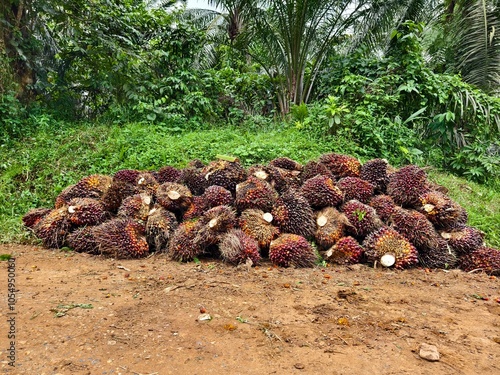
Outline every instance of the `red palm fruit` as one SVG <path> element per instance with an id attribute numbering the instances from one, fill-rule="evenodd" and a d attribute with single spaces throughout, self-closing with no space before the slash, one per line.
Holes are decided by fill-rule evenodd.
<path id="1" fill-rule="evenodd" d="M 346 228 L 350 225 L 349 221 L 346 216 L 332 207 L 328 207 L 316 213 L 316 221 L 317 227 L 314 236 L 317 244 L 324 249 L 327 249 L 334 245 L 337 241 L 345 235 Z"/>
<path id="2" fill-rule="evenodd" d="M 360 262 L 363 256 L 364 252 L 363 248 L 353 237 L 347 236 L 339 239 L 325 254 L 325 258 L 330 262 L 336 264 L 344 265 L 349 264 L 356 264 Z"/>
<path id="3" fill-rule="evenodd" d="M 204 200 L 206 208 L 209 209 L 217 206 L 224 205 L 233 205 L 234 199 L 230 191 L 221 186 L 216 185 L 208 186 L 202 196 Z"/>
<path id="4" fill-rule="evenodd" d="M 408 268 L 417 264 L 418 263 L 417 252 L 416 248 L 403 236 L 394 230 L 387 227 L 383 227 L 371 234 L 364 240 L 363 245 L 365 249 L 365 254 L 369 262 L 380 264 L 386 267 L 390 267 L 393 266 L 398 269 Z"/>
<path id="5" fill-rule="evenodd" d="M 281 232 L 297 234 L 306 237 L 311 237 L 315 229 L 314 214 L 307 200 L 299 193 L 293 190 L 289 190 L 277 199 L 276 203 L 271 213 L 273 218 L 273 222 L 278 226 Z"/>
<path id="6" fill-rule="evenodd" d="M 55 203 L 57 209 L 58 208 L 69 204 L 70 200 L 74 198 L 93 198 L 98 199 L 102 197 L 107 191 L 111 187 L 112 179 L 110 176 L 95 174 L 83 178 L 77 183 L 63 190 L 58 196 Z"/>
<path id="7" fill-rule="evenodd" d="M 305 181 L 302 186 L 300 192 L 308 201 L 311 207 L 315 208 L 332 207 L 338 206 L 344 200 L 344 194 L 335 184 L 333 179 L 323 175 L 318 175 Z"/>
<path id="8" fill-rule="evenodd" d="M 408 165 L 389 175 L 389 182 L 387 186 L 387 194 L 391 196 L 396 203 L 405 207 L 418 207 L 420 204 L 420 196 L 429 191 L 428 185 L 427 176 L 424 170 L 414 165 Z"/>
<path id="9" fill-rule="evenodd" d="M 126 197 L 139 193 L 135 182 L 137 177 L 140 173 L 139 171 L 131 170 L 120 170 L 114 176 L 110 188 L 103 195 L 101 199 L 106 210 L 107 210 L 115 214 L 123 201 Z"/>
<path id="10" fill-rule="evenodd" d="M 276 191 L 269 183 L 254 176 L 250 176 L 247 180 L 238 184 L 236 187 L 236 194 L 235 205 L 239 212 L 249 209 L 259 209 L 267 212 L 271 210 L 275 203 L 278 197 L 278 193 Z"/>
<path id="11" fill-rule="evenodd" d="M 361 165 L 359 161 L 355 158 L 351 156 L 333 153 L 323 154 L 319 159 L 319 162 L 325 165 L 332 173 L 336 178 L 349 177 L 359 177 L 360 173 Z"/>
<path id="12" fill-rule="evenodd" d="M 40 220 L 38 222 L 33 229 L 36 236 L 42 240 L 44 246 L 48 248 L 62 248 L 66 243 L 66 239 L 71 230 L 71 224 L 68 218 L 68 210 L 67 205 L 53 210 L 52 210 Z"/>
<path id="13" fill-rule="evenodd" d="M 177 182 L 181 176 L 182 175 L 182 171 L 172 166 L 165 166 L 159 169 L 157 179 L 159 184 L 162 184 L 166 182 Z"/>
<path id="14" fill-rule="evenodd" d="M 33 229 L 40 220 L 44 217 L 51 212 L 51 209 L 45 208 L 34 208 L 36 209 L 32 209 L 25 214 L 22 218 L 23 223 L 27 228 L 32 229 Z"/>
<path id="15" fill-rule="evenodd" d="M 460 268 L 465 271 L 468 272 L 475 270 L 482 270 L 486 273 L 492 275 L 500 275 L 500 251 L 496 249 L 484 246 L 483 246 L 461 257 L 459 263 Z"/>
<path id="16" fill-rule="evenodd" d="M 237 225 L 236 213 L 232 207 L 221 205 L 213 208 L 205 212 L 197 223 L 197 234 L 194 241 L 200 243 L 204 247 L 217 244 L 220 240 L 222 236 Z"/>
<path id="17" fill-rule="evenodd" d="M 101 201 L 91 198 L 74 198 L 69 202 L 69 206 L 67 207 L 68 213 L 68 220 L 73 224 L 77 226 L 93 225 L 97 225 L 102 223 L 110 218 L 110 214 L 105 209 Z"/>
<path id="18" fill-rule="evenodd" d="M 193 195 L 198 196 L 202 195 L 207 187 L 209 186 L 209 183 L 202 172 L 202 169 L 197 168 L 193 167 L 189 167 L 182 170 L 181 176 L 177 182 L 177 183 L 185 185 L 192 193 Z"/>
<path id="19" fill-rule="evenodd" d="M 272 215 L 261 210 L 253 209 L 249 209 L 242 212 L 239 219 L 239 225 L 242 231 L 257 241 L 261 249 L 267 249 L 273 239 L 275 239 L 280 233 L 279 229 L 271 224 L 273 219 Z"/>
<path id="20" fill-rule="evenodd" d="M 311 178 L 315 177 L 318 175 L 320 175 L 328 177 L 335 181 L 335 178 L 332 172 L 328 168 L 327 166 L 321 163 L 314 161 L 310 161 L 305 164 L 302 172 L 300 175 L 301 181 L 306 181 Z"/>
<path id="21" fill-rule="evenodd" d="M 389 180 L 387 171 L 388 169 L 388 162 L 384 159 L 374 159 L 368 161 L 361 166 L 360 174 L 360 178 L 369 182 L 375 187 L 375 191 L 385 193 Z"/>
<path id="22" fill-rule="evenodd" d="M 128 218 L 142 222 L 146 222 L 147 219 L 152 206 L 152 200 L 151 196 L 146 193 L 142 193 L 140 194 L 135 194 L 131 196 L 125 198 L 122 202 L 118 210 L 118 217 Z"/>
<path id="23" fill-rule="evenodd" d="M 269 162 L 269 165 L 275 167 L 295 171 L 302 171 L 303 167 L 301 164 L 287 157 L 281 157 L 274 159 Z"/>
<path id="24" fill-rule="evenodd" d="M 67 240 L 68 246 L 76 252 L 92 254 L 100 254 L 99 245 L 95 239 L 94 230 L 97 227 L 91 226 L 86 226 L 77 229 L 68 235 Z"/>
<path id="25" fill-rule="evenodd" d="M 207 204 L 203 196 L 193 196 L 192 201 L 190 205 L 184 213 L 183 212 L 182 219 L 183 221 L 188 220 L 199 218 L 203 215 L 203 213 L 207 211 Z"/>
<path id="26" fill-rule="evenodd" d="M 108 221 L 95 227 L 92 232 L 101 254 L 118 259 L 135 258 L 146 257 L 149 253 L 149 248 L 145 237 L 144 226 L 129 218 L 116 218 Z"/>
<path id="27" fill-rule="evenodd" d="M 159 186 L 156 193 L 158 203 L 162 206 L 168 210 L 176 213 L 183 212 L 189 208 L 192 203 L 192 194 L 190 190 L 185 186 L 177 183 L 164 183 Z"/>
<path id="28" fill-rule="evenodd" d="M 114 175 L 112 179 L 122 181 L 135 185 L 137 181 L 137 178 L 141 172 L 141 171 L 129 169 L 118 170 Z"/>
<path id="29" fill-rule="evenodd" d="M 159 186 L 159 184 L 152 172 L 141 172 L 137 177 L 136 181 L 137 193 L 144 193 L 152 197 L 155 197 L 156 192 Z"/>
<path id="30" fill-rule="evenodd" d="M 421 205 L 420 210 L 438 229 L 451 229 L 464 227 L 467 221 L 467 215 L 464 209 L 458 204 L 442 193 L 435 191 L 431 191 L 420 195 L 420 202 Z"/>
<path id="31" fill-rule="evenodd" d="M 313 267 L 318 258 L 311 244 L 302 236 L 294 234 L 285 233 L 282 234 L 276 239 L 271 242 L 269 249 L 269 257 L 272 263 L 281 267 L 287 267 L 291 266 L 296 267 Z"/>
<path id="32" fill-rule="evenodd" d="M 218 246 L 222 259 L 226 262 L 236 265 L 245 263 L 249 260 L 251 261 L 251 265 L 255 265 L 260 262 L 261 258 L 257 241 L 243 232 L 241 229 L 232 229 L 221 237 L 221 240 Z"/>
<path id="33" fill-rule="evenodd" d="M 340 179 L 337 183 L 337 187 L 341 190 L 344 196 L 344 200 L 347 201 L 355 199 L 363 203 L 367 203 L 373 197 L 374 191 L 374 185 L 368 182 L 357 177 L 346 177 Z"/>
<path id="34" fill-rule="evenodd" d="M 225 188 L 234 194 L 237 184 L 247 179 L 247 172 L 239 162 L 232 162 L 224 160 L 217 160 L 211 162 L 203 168 L 202 172 L 209 185 L 217 185 Z"/>
<path id="35" fill-rule="evenodd" d="M 200 243 L 195 241 L 194 240 L 197 234 L 197 220 L 183 221 L 174 232 L 170 240 L 168 254 L 174 260 L 184 262 L 191 261 L 203 253 L 204 249 Z"/>
<path id="36" fill-rule="evenodd" d="M 350 225 L 347 227 L 347 231 L 357 237 L 364 237 L 382 226 L 382 222 L 377 215 L 375 209 L 356 200 L 352 200 L 345 203 L 341 208 L 341 210 L 345 215 L 349 221 Z"/>
<path id="37" fill-rule="evenodd" d="M 383 222 L 387 222 L 396 206 L 391 196 L 381 194 L 383 195 L 377 195 L 371 198 L 368 204 L 375 209 L 376 213 Z"/>
<path id="38" fill-rule="evenodd" d="M 178 223 L 174 214 L 157 204 L 148 214 L 146 225 L 146 239 L 151 251 L 167 251 L 169 241 L 178 226 Z"/>
<path id="39" fill-rule="evenodd" d="M 484 233 L 479 230 L 475 228 L 469 227 L 464 227 L 463 229 L 451 231 L 452 232 L 441 232 L 441 236 L 445 239 L 453 250 L 459 255 L 464 255 L 470 253 L 478 248 L 483 246 L 484 237 Z"/>

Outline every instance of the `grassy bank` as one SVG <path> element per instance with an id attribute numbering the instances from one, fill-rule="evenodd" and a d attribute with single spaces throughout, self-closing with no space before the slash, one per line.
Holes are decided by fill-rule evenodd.
<path id="1" fill-rule="evenodd" d="M 287 156 L 303 163 L 327 152 L 339 152 L 356 155 L 356 146 L 339 139 L 318 138 L 302 133 L 297 129 L 274 124 L 238 127 L 214 126 L 188 131 L 177 128 L 146 126 L 139 124 L 115 125 L 86 123 L 82 124 L 67 124 L 63 127 L 51 124 L 36 131 L 29 137 L 0 148 L 0 242 L 24 242 L 33 240 L 29 233 L 22 228 L 21 216 L 33 207 L 51 207 L 58 193 L 84 176 L 96 173 L 111 174 L 120 169 L 128 168 L 154 170 L 166 165 L 183 167 L 191 160 L 197 158 L 206 162 L 214 159 L 217 154 L 235 155 L 246 165 L 266 162 L 280 156 Z M 431 169 L 429 173 L 431 179 L 449 188 L 451 197 L 468 209 L 470 225 L 478 227 L 487 234 L 486 240 L 491 246 L 500 247 L 500 184 L 480 185 Z"/>

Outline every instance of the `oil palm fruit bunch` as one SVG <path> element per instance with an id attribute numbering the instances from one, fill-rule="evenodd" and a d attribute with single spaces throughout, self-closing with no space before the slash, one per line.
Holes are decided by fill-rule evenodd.
<path id="1" fill-rule="evenodd" d="M 117 217 L 129 218 L 140 221 L 145 223 L 148 217 L 150 211 L 152 207 L 152 200 L 151 196 L 146 193 L 142 193 L 136 194 L 126 197 L 122 202 L 118 210 Z"/>
<path id="2" fill-rule="evenodd" d="M 233 162 L 219 159 L 220 160 L 213 161 L 203 168 L 202 172 L 209 185 L 216 185 L 221 186 L 228 190 L 234 194 L 237 184 L 246 180 L 247 176 L 247 172 L 237 160 Z"/>
<path id="3" fill-rule="evenodd" d="M 341 207 L 341 210 L 345 215 L 349 221 L 350 225 L 347 227 L 347 231 L 353 235 L 362 238 L 378 229 L 382 226 L 382 222 L 377 215 L 375 210 L 371 207 L 356 200 L 350 200 Z"/>
<path id="4" fill-rule="evenodd" d="M 146 194 L 154 198 L 157 190 L 159 186 L 159 184 L 155 177 L 153 173 L 149 172 L 141 172 L 137 177 L 136 182 L 137 192 Z"/>
<path id="5" fill-rule="evenodd" d="M 94 227 L 92 233 L 101 253 L 119 259 L 146 257 L 149 253 L 149 247 L 145 237 L 145 226 L 129 218 L 114 218 L 98 226 Z"/>
<path id="6" fill-rule="evenodd" d="M 289 170 L 302 171 L 303 167 L 300 163 L 287 157 L 280 157 L 274 159 L 269 162 L 269 165 L 275 167 Z"/>
<path id="7" fill-rule="evenodd" d="M 184 185 L 190 190 L 193 195 L 198 196 L 203 194 L 205 190 L 209 185 L 208 181 L 205 178 L 201 170 L 203 169 L 192 166 L 185 168 L 181 171 L 181 176 L 176 182 Z"/>
<path id="8" fill-rule="evenodd" d="M 217 206 L 224 205 L 233 205 L 234 199 L 230 191 L 221 186 L 215 185 L 207 187 L 202 196 L 204 200 L 206 209 L 209 209 Z"/>
<path id="9" fill-rule="evenodd" d="M 55 206 L 58 208 L 64 205 L 68 205 L 70 200 L 74 198 L 92 198 L 99 199 L 105 194 L 110 187 L 112 182 L 112 178 L 106 175 L 94 174 L 83 178 L 75 184 L 65 189 L 56 197 Z"/>
<path id="10" fill-rule="evenodd" d="M 181 176 L 182 175 L 182 171 L 172 166 L 165 166 L 161 168 L 160 168 L 157 173 L 157 180 L 159 184 L 162 184 L 168 182 L 177 182 Z"/>
<path id="11" fill-rule="evenodd" d="M 148 213 L 146 225 L 146 239 L 151 251 L 167 251 L 169 241 L 178 226 L 178 223 L 174 214 L 159 205 L 157 205 Z"/>
<path id="12" fill-rule="evenodd" d="M 215 245 L 219 243 L 222 236 L 230 230 L 237 226 L 237 219 L 235 210 L 231 206 L 222 205 L 213 208 L 205 212 L 198 221 L 196 229 L 197 233 L 194 241 L 201 244 L 203 247 L 207 247 L 211 245 Z"/>
<path id="13" fill-rule="evenodd" d="M 103 195 L 101 199 L 105 208 L 112 213 L 116 213 L 122 202 L 127 197 L 138 193 L 136 181 L 141 171 L 126 169 L 125 170 L 121 170 L 115 173 L 112 179 L 111 185 L 107 191 Z"/>
<path id="14" fill-rule="evenodd" d="M 317 175 L 309 179 L 304 182 L 300 190 L 301 194 L 306 198 L 312 208 L 318 209 L 330 206 L 331 207 L 335 207 L 342 203 L 344 196 L 343 192 L 335 185 L 335 181 L 331 178 L 323 175 Z"/>
<path id="15" fill-rule="evenodd" d="M 372 197 L 374 193 L 374 186 L 369 182 L 357 177 L 346 177 L 340 179 L 337 183 L 337 187 L 341 190 L 344 196 L 345 201 L 353 200 L 354 199 L 359 201 L 363 203 L 367 203 Z"/>
<path id="16" fill-rule="evenodd" d="M 260 262 L 261 258 L 257 241 L 246 234 L 240 229 L 234 229 L 230 230 L 221 237 L 221 240 L 218 246 L 222 259 L 226 262 L 236 265 L 245 263 L 251 260 L 251 265 L 256 265 Z"/>
<path id="17" fill-rule="evenodd" d="M 68 211 L 68 219 L 74 226 L 98 225 L 110 218 L 110 214 L 105 209 L 101 201 L 93 198 L 74 198 L 69 202 Z"/>
<path id="18" fill-rule="evenodd" d="M 311 237 L 315 229 L 314 214 L 307 200 L 297 191 L 290 189 L 279 197 L 271 213 L 273 218 L 273 223 L 277 225 L 281 232 L 286 233 L 291 233 L 307 237 Z"/>
<path id="19" fill-rule="evenodd" d="M 76 252 L 92 254 L 96 255 L 100 253 L 99 245 L 96 240 L 94 234 L 94 229 L 97 227 L 91 226 L 86 226 L 79 228 L 72 232 L 67 236 L 67 240 L 68 246 Z"/>
<path id="20" fill-rule="evenodd" d="M 387 170 L 388 170 L 388 162 L 384 159 L 373 159 L 368 161 L 361 166 L 360 173 L 360 178 L 369 182 L 375 187 L 375 191 L 382 194 L 386 192 L 387 185 L 389 181 Z"/>
<path id="21" fill-rule="evenodd" d="M 247 209 L 259 209 L 267 212 L 271 210 L 275 203 L 278 196 L 278 194 L 274 188 L 266 181 L 253 176 L 249 176 L 247 180 L 236 185 L 236 192 L 235 205 L 238 211 L 241 212 Z"/>
<path id="22" fill-rule="evenodd" d="M 463 270 L 467 272 L 475 270 L 481 270 L 488 274 L 493 275 L 500 275 L 500 251 L 496 249 L 484 246 L 482 246 L 467 254 L 461 257 L 459 261 L 459 267 Z"/>
<path id="23" fill-rule="evenodd" d="M 248 175 L 256 177 L 267 182 L 280 193 L 288 189 L 288 183 L 285 176 L 286 173 L 278 168 L 272 166 L 256 165 L 248 168 Z"/>
<path id="24" fill-rule="evenodd" d="M 291 266 L 296 267 L 311 267 L 317 262 L 317 256 L 312 246 L 303 236 L 287 233 L 283 233 L 276 239 L 271 242 L 269 249 L 269 257 L 272 263 L 281 267 L 287 267 Z"/>
<path id="25" fill-rule="evenodd" d="M 51 209 L 45 208 L 34 208 L 27 212 L 22 218 L 23 223 L 26 228 L 33 229 L 36 225 L 41 219 L 51 212 Z"/>
<path id="26" fill-rule="evenodd" d="M 444 239 L 441 239 L 438 243 L 437 247 L 430 249 L 418 249 L 418 255 L 419 263 L 423 266 L 428 268 L 432 268 L 445 269 L 453 268 L 457 265 L 458 259 L 457 255 Z"/>
<path id="27" fill-rule="evenodd" d="M 387 185 L 387 194 L 393 198 L 394 202 L 404 207 L 416 208 L 420 206 L 420 197 L 424 194 L 429 191 L 427 176 L 424 170 L 414 165 L 408 165 L 389 175 L 389 181 Z"/>
<path id="28" fill-rule="evenodd" d="M 182 221 L 190 220 L 195 219 L 200 217 L 204 214 L 203 213 L 207 211 L 207 204 L 203 196 L 193 196 L 192 201 L 188 208 L 182 213 Z"/>
<path id="29" fill-rule="evenodd" d="M 185 262 L 191 261 L 203 253 L 204 249 L 200 243 L 195 241 L 195 237 L 197 236 L 197 220 L 182 221 L 174 232 L 169 242 L 168 253 L 171 259 L 178 261 Z"/>
<path id="30" fill-rule="evenodd" d="M 156 192 L 156 198 L 159 204 L 168 210 L 178 214 L 182 213 L 189 208 L 192 202 L 192 194 L 190 190 L 184 185 L 177 183 L 164 183 L 159 186 Z"/>
<path id="31" fill-rule="evenodd" d="M 378 216 L 383 222 L 387 222 L 387 221 L 391 216 L 396 205 L 393 199 L 389 195 L 381 194 L 382 195 L 377 195 L 371 198 L 368 204 L 375 209 Z"/>
<path id="32" fill-rule="evenodd" d="M 346 216 L 333 207 L 327 207 L 316 213 L 316 224 L 317 226 L 314 235 L 314 239 L 319 246 L 324 249 L 328 249 L 334 245 L 340 238 L 344 237 L 347 228 L 350 224 Z"/>
<path id="33" fill-rule="evenodd" d="M 328 177 L 335 181 L 335 177 L 331 171 L 330 171 L 326 165 L 316 161 L 308 161 L 304 166 L 300 177 L 302 181 L 306 181 L 311 178 L 315 177 L 318 175 L 320 175 Z"/>
<path id="34" fill-rule="evenodd" d="M 408 268 L 417 264 L 418 262 L 418 254 L 416 248 L 403 236 L 393 229 L 387 227 L 383 227 L 372 233 L 364 240 L 363 245 L 367 259 L 372 264 L 380 264 L 385 267 L 393 267 L 399 269 Z"/>
<path id="35" fill-rule="evenodd" d="M 44 246 L 48 248 L 62 248 L 66 243 L 66 236 L 70 233 L 72 226 L 68 218 L 69 214 L 67 205 L 52 210 L 42 218 L 38 222 L 33 228 L 35 235 L 42 240 Z"/>
<path id="36" fill-rule="evenodd" d="M 465 210 L 457 203 L 444 194 L 437 191 L 430 191 L 420 196 L 420 204 L 421 206 L 420 211 L 427 216 L 428 219 L 439 229 L 450 229 L 464 227 L 467 221 L 467 215 Z"/>
<path id="37" fill-rule="evenodd" d="M 441 232 L 441 236 L 445 239 L 453 250 L 459 255 L 464 255 L 469 253 L 484 245 L 483 244 L 484 238 L 484 233 L 477 229 L 467 226 L 461 229 L 448 232 Z"/>
<path id="38" fill-rule="evenodd" d="M 325 258 L 330 262 L 336 264 L 344 265 L 349 264 L 356 264 L 361 262 L 364 253 L 364 249 L 352 236 L 347 236 L 339 239 L 331 248 L 327 250 L 325 254 Z"/>
<path id="39" fill-rule="evenodd" d="M 273 218 L 271 213 L 256 209 L 247 209 L 240 214 L 239 221 L 239 226 L 244 233 L 256 240 L 261 249 L 267 249 L 272 241 L 278 236 L 280 232 L 279 229 L 272 224 Z"/>
<path id="40" fill-rule="evenodd" d="M 351 156 L 333 153 L 323 154 L 319 159 L 319 162 L 325 165 L 332 173 L 336 178 L 351 177 L 359 177 L 360 173 L 361 165 L 359 161 L 355 158 Z"/>

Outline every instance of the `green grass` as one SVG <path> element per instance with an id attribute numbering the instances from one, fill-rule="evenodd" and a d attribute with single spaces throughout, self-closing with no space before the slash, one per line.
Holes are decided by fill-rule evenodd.
<path id="1" fill-rule="evenodd" d="M 102 124 L 66 124 L 54 122 L 48 124 L 21 141 L 0 147 L 0 242 L 34 242 L 34 238 L 22 226 L 21 218 L 29 209 L 37 207 L 52 207 L 55 198 L 64 188 L 85 176 L 96 173 L 111 174 L 120 169 L 129 168 L 148 170 L 156 170 L 165 165 L 183 167 L 191 160 L 197 158 L 207 162 L 214 159 L 217 154 L 236 156 L 246 165 L 265 163 L 276 157 L 287 156 L 303 163 L 327 152 L 340 152 L 356 156 L 359 147 L 341 139 L 321 138 L 303 133 L 297 129 L 279 124 L 266 124 L 258 126 L 235 127 L 229 126 L 207 126 L 195 131 L 186 131 L 165 126 L 147 126 L 133 123 L 121 126 Z M 500 247 L 500 184 L 489 186 L 475 184 L 462 179 L 432 170 L 430 174 L 431 179 L 449 188 L 451 197 L 467 208 L 470 216 L 470 224 L 485 231 L 489 245 Z"/>

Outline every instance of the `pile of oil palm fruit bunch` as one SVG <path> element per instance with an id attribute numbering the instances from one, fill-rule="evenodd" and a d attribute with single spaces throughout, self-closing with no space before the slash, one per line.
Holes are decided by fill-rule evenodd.
<path id="1" fill-rule="evenodd" d="M 364 263 L 377 266 L 401 269 L 417 266 L 432 268 L 460 268 L 466 271 L 481 270 L 487 273 L 496 273 L 500 268 L 500 251 L 486 246 L 483 232 L 467 225 L 468 217 L 466 210 L 447 196 L 447 189 L 429 181 L 424 170 L 412 164 L 396 169 L 382 159 L 375 159 L 362 164 L 352 156 L 329 153 L 303 165 L 287 157 L 276 158 L 265 165 L 254 165 L 246 168 L 235 158 L 220 156 L 207 164 L 195 159 L 182 169 L 166 165 L 157 171 L 121 170 L 112 175 L 90 175 L 59 193 L 52 209 L 34 208 L 23 217 L 24 224 L 49 248 L 69 247 L 78 252 L 121 258 L 140 258 L 154 252 L 166 253 L 171 260 L 186 262 L 205 256 L 219 258 L 230 264 L 258 264 L 265 258 L 279 267 L 310 267 L 322 260 L 332 264 Z"/>

